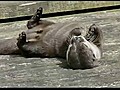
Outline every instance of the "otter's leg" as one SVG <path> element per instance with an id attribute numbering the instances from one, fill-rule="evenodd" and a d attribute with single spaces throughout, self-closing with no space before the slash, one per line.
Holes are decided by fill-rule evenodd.
<path id="1" fill-rule="evenodd" d="M 26 40 L 26 34 L 27 33 L 23 32 L 22 33 L 18 35 L 20 36 L 16 39 L 18 40 L 17 45 L 22 55 L 23 53 L 22 52 L 24 51 L 26 55 L 28 53 L 22 49 L 24 48 L 22 48 L 24 44 L 25 45 L 27 43 Z"/>
<path id="2" fill-rule="evenodd" d="M 45 51 L 41 45 L 41 42 L 31 41 L 27 41 L 26 38 L 26 33 L 25 32 L 21 32 L 23 33 L 19 34 L 19 36 L 17 40 L 18 40 L 17 43 L 17 47 L 18 47 L 20 51 L 22 56 L 27 57 L 44 57 L 46 55 Z"/>
<path id="3" fill-rule="evenodd" d="M 30 29 L 38 25 L 41 17 L 42 17 L 43 8 L 41 7 L 39 7 L 35 13 L 27 23 L 27 28 Z"/>

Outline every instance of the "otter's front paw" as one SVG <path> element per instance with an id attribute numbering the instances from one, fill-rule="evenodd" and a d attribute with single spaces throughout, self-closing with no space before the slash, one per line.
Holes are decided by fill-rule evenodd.
<path id="1" fill-rule="evenodd" d="M 18 40 L 17 45 L 24 45 L 26 42 L 26 34 L 27 33 L 23 32 L 22 33 L 18 35 L 20 36 L 16 39 Z"/>

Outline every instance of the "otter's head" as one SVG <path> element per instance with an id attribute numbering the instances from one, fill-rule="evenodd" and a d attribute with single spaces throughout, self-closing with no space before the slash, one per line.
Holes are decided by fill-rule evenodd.
<path id="1" fill-rule="evenodd" d="M 73 36 L 71 39 L 70 44 L 67 51 L 66 56 L 67 62 L 69 67 L 73 69 L 89 69 L 94 67 L 95 66 L 94 64 L 95 59 L 96 61 L 96 57 L 95 55 L 96 51 L 95 52 L 93 48 L 94 48 L 94 45 L 89 42 L 82 36 Z M 96 48 L 95 46 L 95 51 L 96 49 Z"/>

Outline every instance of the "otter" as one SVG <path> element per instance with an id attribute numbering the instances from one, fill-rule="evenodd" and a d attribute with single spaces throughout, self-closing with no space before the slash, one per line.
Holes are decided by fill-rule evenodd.
<path id="1" fill-rule="evenodd" d="M 37 11 L 28 22 L 27 24 L 28 30 L 21 32 L 17 38 L 18 39 L 14 38 L 7 40 L 0 41 L 0 42 L 3 47 L 1 46 L 0 49 L 0 54 L 15 54 L 19 54 L 25 57 L 39 57 L 43 58 L 47 57 L 49 58 L 58 57 L 62 58 L 67 59 L 67 62 L 71 69 L 72 68 L 84 68 L 84 69 L 93 67 L 94 66 L 94 62 L 96 59 L 100 59 L 98 51 L 101 53 L 102 48 L 102 40 L 101 31 L 95 24 L 91 25 L 88 31 L 86 31 L 86 29 L 82 27 L 81 28 L 81 24 L 79 21 L 67 22 L 59 23 L 55 23 L 50 21 L 42 20 L 40 19 L 42 11 L 42 10 L 40 7 Z M 78 64 L 76 63 L 80 63 L 77 60 L 78 56 L 80 62 L 84 63 L 84 65 Z M 86 54 L 90 54 L 92 56 L 85 57 Z M 79 44 L 72 44 L 76 42 L 79 42 Z M 87 50 L 85 53 L 82 53 L 82 51 Z M 73 49 L 75 48 L 78 48 L 78 50 Z M 83 54 L 83 58 L 82 60 L 81 58 Z M 70 63 L 74 61 L 74 63 L 72 64 Z M 77 65 L 77 67 L 74 67 L 74 65 Z M 77 51 L 80 49 L 81 51 Z M 89 48 L 90 50 L 87 49 Z M 85 61 L 83 60 L 84 59 L 85 59 Z M 78 37 L 78 41 L 77 39 Z M 70 58 L 71 56 L 71 60 Z"/>
<path id="2" fill-rule="evenodd" d="M 68 48 L 69 42 L 72 36 L 84 35 L 86 31 L 83 27 L 80 27 L 80 22 L 78 22 L 74 21 L 76 22 L 72 22 L 58 23 L 54 24 L 47 26 L 49 27 L 44 28 L 44 29 L 41 35 L 37 34 L 38 36 L 35 40 L 27 39 L 27 34 L 24 32 L 23 32 L 19 35 L 19 39 L 18 40 L 17 45 L 23 56 L 24 55 L 26 57 L 34 57 L 32 56 L 41 57 L 60 57 L 65 58 L 66 56 L 67 46 Z M 23 37 L 24 39 L 24 34 L 26 34 L 26 38 L 24 40 Z M 27 42 L 25 42 L 23 44 L 23 40 Z"/>
<path id="3" fill-rule="evenodd" d="M 39 38 L 39 39 L 32 41 L 26 39 L 26 37 L 27 37 L 25 32 L 22 32 L 19 36 L 19 38 L 17 44 L 18 47 L 24 57 L 50 57 L 56 57 L 65 58 L 67 61 L 68 66 L 73 69 L 87 69 L 95 67 L 94 61 L 100 60 L 102 52 L 102 39 L 103 39 L 102 35 L 102 31 L 95 24 L 91 25 L 88 31 L 88 32 L 82 27 L 80 27 L 80 23 L 75 21 L 76 22 L 62 23 L 58 23 L 51 25 L 46 28 L 43 29 L 46 29 L 42 31 L 44 31 Z M 94 30 L 91 30 L 91 28 L 94 28 Z"/>

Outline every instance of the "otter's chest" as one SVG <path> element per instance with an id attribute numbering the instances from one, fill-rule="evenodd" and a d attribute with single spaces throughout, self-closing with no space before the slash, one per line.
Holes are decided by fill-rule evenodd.
<path id="1" fill-rule="evenodd" d="M 61 57 L 65 57 L 68 46 L 68 42 L 67 41 L 68 37 L 70 37 L 70 33 L 74 28 L 78 28 L 81 27 L 80 23 L 76 22 L 70 22 L 72 23 L 69 22 L 67 23 L 60 23 L 54 24 L 50 26 L 49 25 L 46 29 L 45 27 L 45 33 L 44 31 L 41 37 L 42 42 L 48 47 L 52 49 L 50 50 L 53 50 L 54 54 L 56 54 L 56 55 Z"/>

